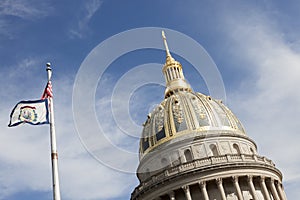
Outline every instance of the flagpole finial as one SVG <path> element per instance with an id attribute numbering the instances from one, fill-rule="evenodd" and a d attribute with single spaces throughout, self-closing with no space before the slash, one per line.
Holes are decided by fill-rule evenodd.
<path id="1" fill-rule="evenodd" d="M 52 72 L 51 64 L 52 63 L 48 62 L 46 64 L 46 69 L 48 77 L 48 81 L 50 81 L 51 80 Z"/>
<path id="2" fill-rule="evenodd" d="M 46 70 L 51 70 L 51 64 L 52 63 L 48 62 L 46 64 L 47 69 L 46 67 Z"/>

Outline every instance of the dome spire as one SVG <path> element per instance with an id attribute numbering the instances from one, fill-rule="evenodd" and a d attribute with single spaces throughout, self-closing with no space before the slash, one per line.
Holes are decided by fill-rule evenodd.
<path id="1" fill-rule="evenodd" d="M 166 63 L 171 63 L 173 62 L 174 64 L 175 60 L 172 56 L 171 56 L 167 42 L 166 35 L 165 37 L 165 33 L 162 29 L 162 36 L 166 52 Z"/>
<path id="2" fill-rule="evenodd" d="M 166 83 L 165 98 L 166 98 L 176 92 L 181 90 L 182 91 L 192 91 L 192 90 L 190 86 L 186 81 L 184 77 L 181 64 L 177 61 L 171 56 L 164 31 L 162 31 L 162 36 L 166 52 L 166 62 L 162 70 L 165 77 Z"/>
<path id="3" fill-rule="evenodd" d="M 168 58 L 169 56 L 172 57 L 169 51 L 169 50 L 166 38 L 165 33 L 162 29 L 162 36 L 164 43 L 165 48 L 167 56 Z"/>

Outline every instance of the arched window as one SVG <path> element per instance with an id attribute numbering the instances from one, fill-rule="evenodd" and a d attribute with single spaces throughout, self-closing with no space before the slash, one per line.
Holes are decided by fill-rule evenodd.
<path id="1" fill-rule="evenodd" d="M 234 152 L 232 153 L 237 154 L 241 154 L 239 147 L 235 142 L 233 145 L 233 148 Z"/>
<path id="2" fill-rule="evenodd" d="M 209 147 L 213 156 L 218 156 L 218 153 L 217 148 L 215 144 L 210 144 Z"/>
<path id="3" fill-rule="evenodd" d="M 188 149 L 187 148 L 184 152 L 184 157 L 185 155 L 186 162 L 191 162 L 193 160 L 192 157 L 191 151 Z"/>

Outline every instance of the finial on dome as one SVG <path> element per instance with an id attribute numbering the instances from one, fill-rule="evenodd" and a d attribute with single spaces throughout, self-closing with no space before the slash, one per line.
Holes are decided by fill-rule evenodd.
<path id="1" fill-rule="evenodd" d="M 166 61 L 162 70 L 164 74 L 166 80 L 166 84 L 165 97 L 166 98 L 175 92 L 180 90 L 183 91 L 192 91 L 192 90 L 190 86 L 186 81 L 184 77 L 181 64 L 172 57 L 169 50 L 164 31 L 162 31 L 162 36 L 164 44 L 166 51 Z"/>
<path id="2" fill-rule="evenodd" d="M 162 36 L 164 43 L 164 45 L 166 50 L 167 58 L 168 56 L 172 57 L 169 51 L 169 50 L 166 38 L 165 33 L 162 29 Z"/>

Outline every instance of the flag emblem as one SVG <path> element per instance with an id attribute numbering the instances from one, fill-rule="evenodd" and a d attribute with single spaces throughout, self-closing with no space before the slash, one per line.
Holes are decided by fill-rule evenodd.
<path id="1" fill-rule="evenodd" d="M 32 106 L 24 106 L 20 108 L 20 112 L 19 119 L 21 121 L 34 123 L 38 120 L 37 119 L 36 107 Z"/>
<path id="2" fill-rule="evenodd" d="M 43 99 L 45 100 L 24 101 L 19 102 L 15 107 L 11 113 L 10 118 L 10 120 L 9 127 L 16 126 L 23 123 L 28 123 L 32 125 L 50 124 L 49 123 L 49 116 L 48 103 L 48 99 Z"/>

